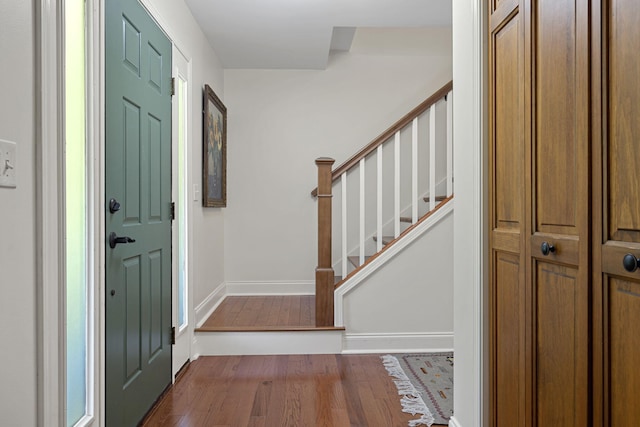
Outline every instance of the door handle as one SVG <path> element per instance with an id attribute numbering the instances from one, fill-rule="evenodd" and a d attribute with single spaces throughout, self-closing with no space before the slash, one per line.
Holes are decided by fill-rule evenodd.
<path id="1" fill-rule="evenodd" d="M 550 254 L 551 253 L 555 253 L 556 249 L 554 245 L 549 243 L 545 241 L 541 245 L 541 251 L 544 256 L 546 256 Z"/>
<path id="2" fill-rule="evenodd" d="M 640 269 L 640 259 L 636 258 L 636 256 L 630 253 L 627 253 L 623 258 L 623 266 L 627 272 L 635 272 L 639 267 Z"/>
<path id="3" fill-rule="evenodd" d="M 116 247 L 117 244 L 130 243 L 136 242 L 135 241 L 135 239 L 133 239 L 127 236 L 118 237 L 115 232 L 111 232 L 109 235 L 109 245 L 112 249 Z"/>

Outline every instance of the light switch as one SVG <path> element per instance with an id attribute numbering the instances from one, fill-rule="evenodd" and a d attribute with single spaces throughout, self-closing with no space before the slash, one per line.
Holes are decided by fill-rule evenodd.
<path id="1" fill-rule="evenodd" d="M 0 139 L 0 187 L 16 188 L 16 143 Z"/>

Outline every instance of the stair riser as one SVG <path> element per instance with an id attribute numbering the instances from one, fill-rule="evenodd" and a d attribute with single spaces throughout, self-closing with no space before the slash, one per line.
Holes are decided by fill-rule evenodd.
<path id="1" fill-rule="evenodd" d="M 293 332 L 200 332 L 195 334 L 196 344 L 196 353 L 200 356 L 241 355 L 267 355 L 290 354 L 338 354 L 342 352 L 343 331 L 297 331 Z"/>

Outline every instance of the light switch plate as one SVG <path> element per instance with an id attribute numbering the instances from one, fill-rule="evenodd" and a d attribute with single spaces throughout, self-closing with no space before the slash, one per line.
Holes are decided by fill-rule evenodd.
<path id="1" fill-rule="evenodd" d="M 0 187 L 16 188 L 16 143 L 0 139 Z"/>

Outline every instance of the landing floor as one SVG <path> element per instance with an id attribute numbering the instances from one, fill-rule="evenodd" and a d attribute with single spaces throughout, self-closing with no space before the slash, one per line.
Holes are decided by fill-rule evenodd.
<path id="1" fill-rule="evenodd" d="M 332 330 L 345 328 L 315 328 L 315 296 L 302 295 L 304 296 L 229 296 L 221 303 L 201 327 L 197 329 L 198 332 L 211 331 L 279 331 L 310 330 Z"/>

